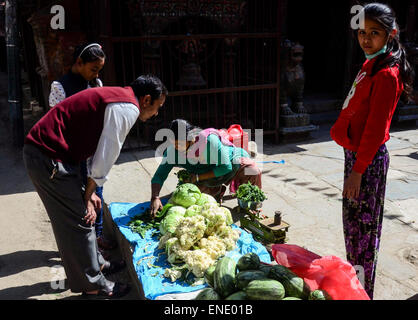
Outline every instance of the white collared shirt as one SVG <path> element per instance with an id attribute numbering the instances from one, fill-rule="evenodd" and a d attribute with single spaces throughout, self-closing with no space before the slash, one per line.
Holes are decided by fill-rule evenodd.
<path id="1" fill-rule="evenodd" d="M 92 178 L 98 186 L 102 186 L 108 180 L 107 175 L 119 156 L 121 150 L 124 142 L 129 132 L 139 117 L 139 110 L 133 103 L 112 103 L 107 105 L 105 112 L 103 130 L 94 155 L 87 160 L 87 167 L 88 177 Z"/>

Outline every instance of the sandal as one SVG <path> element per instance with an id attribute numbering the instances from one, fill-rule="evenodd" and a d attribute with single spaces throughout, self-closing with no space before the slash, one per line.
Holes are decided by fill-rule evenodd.
<path id="1" fill-rule="evenodd" d="M 125 268 L 126 264 L 124 260 L 121 260 L 117 261 L 110 261 L 112 262 L 106 261 L 106 262 L 102 270 L 103 275 L 108 275 L 116 273 Z"/>
<path id="2" fill-rule="evenodd" d="M 128 284 L 124 284 L 119 282 L 112 282 L 108 281 L 108 283 L 112 283 L 114 284 L 112 288 L 110 287 L 111 286 L 100 289 L 97 293 L 89 293 L 83 292 L 82 296 L 88 298 L 103 296 L 111 299 L 115 298 L 119 298 L 126 295 L 130 290 L 130 288 Z"/>

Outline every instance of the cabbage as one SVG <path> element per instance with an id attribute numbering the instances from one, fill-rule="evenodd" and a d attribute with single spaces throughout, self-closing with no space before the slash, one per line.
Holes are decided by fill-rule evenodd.
<path id="1" fill-rule="evenodd" d="M 184 217 L 189 217 L 194 216 L 201 213 L 202 207 L 203 206 L 197 205 L 192 205 L 187 209 L 185 214 Z"/>
<path id="2" fill-rule="evenodd" d="M 178 224 L 184 217 L 186 210 L 185 208 L 178 206 L 172 206 L 168 211 L 165 217 L 160 224 L 160 231 L 163 236 L 167 233 L 174 233 Z"/>
<path id="3" fill-rule="evenodd" d="M 187 208 L 197 203 L 201 196 L 201 193 L 199 189 L 196 185 L 188 183 L 187 183 L 177 187 L 172 196 L 172 201 L 177 205 L 184 206 L 182 207 Z"/>
<path id="4" fill-rule="evenodd" d="M 200 198 L 196 203 L 196 204 L 201 206 L 207 203 L 212 203 L 217 204 L 217 203 L 216 199 L 212 196 L 208 194 L 204 193 L 202 193 Z"/>

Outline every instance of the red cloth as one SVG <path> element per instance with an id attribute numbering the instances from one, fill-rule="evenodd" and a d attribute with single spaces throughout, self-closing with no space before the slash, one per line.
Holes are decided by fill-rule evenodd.
<path id="1" fill-rule="evenodd" d="M 93 88 L 82 91 L 64 100 L 49 111 L 44 117 L 40 119 L 30 131 L 25 140 L 25 143 L 32 144 L 38 147 L 46 154 L 53 159 L 61 162 L 78 163 L 85 160 L 94 154 L 102 132 L 106 106 L 111 103 L 121 102 L 134 104 L 139 109 L 138 102 L 131 87 L 101 87 L 97 88 Z"/>
<path id="2" fill-rule="evenodd" d="M 403 84 L 400 78 L 399 69 L 397 66 L 391 68 L 387 67 L 381 70 L 375 75 L 371 77 L 372 68 L 377 58 L 365 62 L 357 77 L 338 119 L 331 130 L 331 138 L 343 147 L 357 153 L 357 160 L 352 170 L 362 174 L 371 163 L 379 147 L 390 139 L 389 131 L 393 115 L 403 90 Z"/>

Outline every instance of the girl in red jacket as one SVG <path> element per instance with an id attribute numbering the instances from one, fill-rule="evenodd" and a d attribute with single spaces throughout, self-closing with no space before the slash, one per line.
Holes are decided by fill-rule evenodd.
<path id="1" fill-rule="evenodd" d="M 344 148 L 345 156 L 345 178 L 343 192 L 343 222 L 347 259 L 353 266 L 362 267 L 364 271 L 364 287 L 372 300 L 377 260 L 383 217 L 386 180 L 389 164 L 389 155 L 385 144 L 389 139 L 389 131 L 391 122 L 395 109 L 402 94 L 407 96 L 412 92 L 413 73 L 412 69 L 406 58 L 405 50 L 400 42 L 398 25 L 393 10 L 386 5 L 378 3 L 372 3 L 364 7 L 365 19 L 364 29 L 357 30 L 357 37 L 360 45 L 366 56 L 366 60 L 357 76 L 337 121 L 331 130 L 331 138 Z"/>

